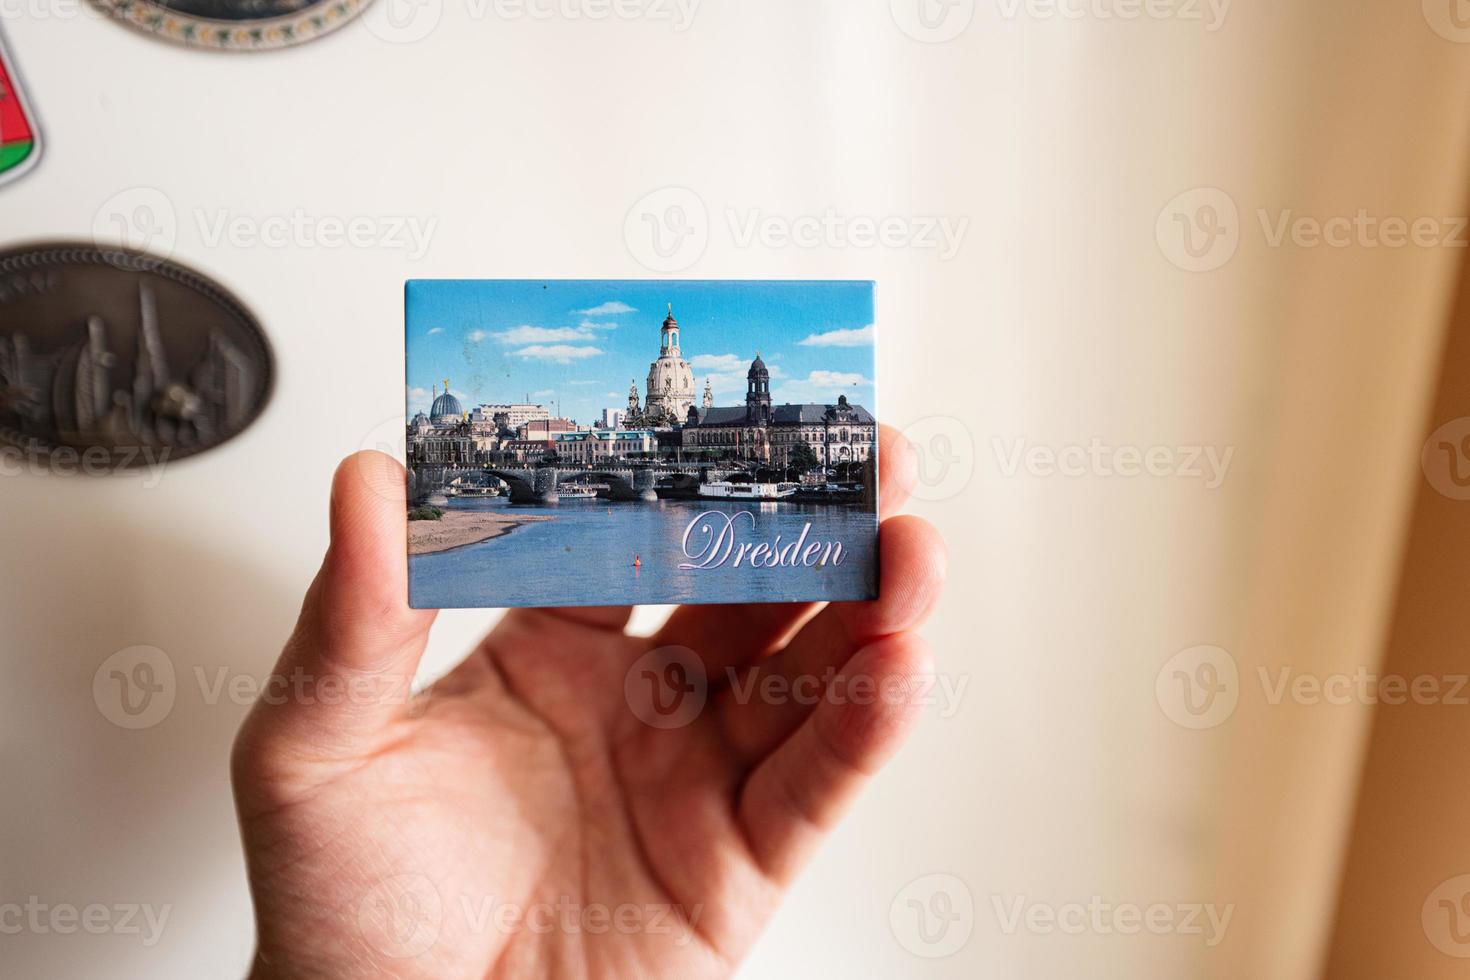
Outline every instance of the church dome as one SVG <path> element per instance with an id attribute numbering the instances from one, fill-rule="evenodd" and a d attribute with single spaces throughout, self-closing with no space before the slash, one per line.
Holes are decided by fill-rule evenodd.
<path id="1" fill-rule="evenodd" d="M 769 372 L 765 364 L 758 353 L 751 365 L 747 376 L 748 380 L 763 379 L 769 379 Z"/>
<path id="2" fill-rule="evenodd" d="M 464 414 L 460 401 L 447 391 L 435 398 L 432 404 L 430 414 L 434 420 L 447 419 L 459 420 Z"/>

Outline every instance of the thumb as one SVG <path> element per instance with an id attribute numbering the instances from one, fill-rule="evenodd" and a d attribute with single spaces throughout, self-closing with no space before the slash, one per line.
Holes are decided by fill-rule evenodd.
<path id="1" fill-rule="evenodd" d="M 367 741 L 404 713 L 436 611 L 407 608 L 406 492 L 405 471 L 397 461 L 380 452 L 366 451 L 349 456 L 337 468 L 332 485 L 330 515 L 331 540 L 324 561 L 304 600 L 299 620 L 250 720 L 302 744 L 307 751 L 359 751 Z"/>

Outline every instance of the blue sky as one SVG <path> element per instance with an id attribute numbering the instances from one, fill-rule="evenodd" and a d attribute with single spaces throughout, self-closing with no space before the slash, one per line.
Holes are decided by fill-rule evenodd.
<path id="1" fill-rule="evenodd" d="M 629 382 L 636 379 L 642 400 L 650 363 L 657 357 L 661 325 L 670 302 L 680 324 L 682 353 L 694 368 L 697 395 L 710 377 L 717 405 L 744 404 L 746 370 L 758 350 L 771 370 L 773 402 L 834 402 L 840 393 L 874 411 L 873 289 L 868 282 L 531 281 L 419 280 L 408 283 L 406 337 L 408 414 L 429 408 L 431 386 L 449 379 L 451 391 L 469 408 L 481 403 L 518 402 L 528 397 L 584 424 L 593 421 L 603 407 L 625 408 Z"/>

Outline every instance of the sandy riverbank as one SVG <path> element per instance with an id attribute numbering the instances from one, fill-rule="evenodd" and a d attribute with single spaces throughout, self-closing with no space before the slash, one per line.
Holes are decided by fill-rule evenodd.
<path id="1" fill-rule="evenodd" d="M 441 520 L 409 521 L 408 552 L 411 556 L 441 552 L 499 537 L 526 523 L 552 520 L 548 515 L 520 515 L 497 512 L 446 510 Z"/>

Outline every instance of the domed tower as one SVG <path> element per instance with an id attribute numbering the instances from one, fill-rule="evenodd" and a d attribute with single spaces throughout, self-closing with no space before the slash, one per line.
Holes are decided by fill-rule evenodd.
<path id="1" fill-rule="evenodd" d="M 771 398 L 769 388 L 769 372 L 758 352 L 747 373 L 748 387 L 746 402 L 746 416 L 748 422 L 759 424 L 769 424 L 771 417 Z"/>
<path id="2" fill-rule="evenodd" d="M 711 380 L 707 377 L 703 392 L 702 407 L 707 410 L 713 407 L 714 402 L 711 384 Z"/>
<path id="3" fill-rule="evenodd" d="M 644 415 L 647 420 L 662 420 L 669 423 L 683 420 L 695 397 L 694 377 L 690 366 L 682 357 L 679 325 L 673 314 L 670 303 L 668 315 L 662 326 L 659 358 L 651 364 L 647 382 L 647 390 L 644 406 Z"/>
<path id="4" fill-rule="evenodd" d="M 436 425 L 447 425 L 459 423 L 464 420 L 464 412 L 460 402 L 449 391 L 449 381 L 445 378 L 445 387 L 443 393 L 436 396 L 433 401 L 430 412 L 430 421 Z"/>

